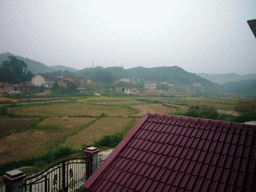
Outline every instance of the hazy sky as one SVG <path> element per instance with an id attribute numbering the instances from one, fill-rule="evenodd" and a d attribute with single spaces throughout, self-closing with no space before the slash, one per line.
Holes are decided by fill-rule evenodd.
<path id="1" fill-rule="evenodd" d="M 179 66 L 189 72 L 226 73 L 234 72 L 239 74 L 256 73 L 256 40 L 248 25 L 247 20 L 256 19 L 256 0 L 250 0 L 121 0 L 0 0 L 0 53 L 8 52 L 41 62 L 49 66 L 56 65 L 62 65 L 80 69 L 91 67 L 93 59 L 96 66 L 108 67 L 113 66 L 121 66 L 128 68 L 139 66 L 147 67 L 170 66 Z"/>

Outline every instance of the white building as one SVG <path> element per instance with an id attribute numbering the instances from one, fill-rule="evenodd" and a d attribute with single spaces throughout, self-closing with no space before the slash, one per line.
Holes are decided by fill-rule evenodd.
<path id="1" fill-rule="evenodd" d="M 130 78 L 121 78 L 121 82 L 131 83 L 130 82 Z"/>
<path id="2" fill-rule="evenodd" d="M 146 83 L 145 84 L 145 88 L 152 91 L 156 89 L 157 85 L 156 83 L 148 82 Z"/>
<path id="3" fill-rule="evenodd" d="M 54 83 L 55 83 L 55 78 L 52 76 L 39 73 L 40 74 L 38 74 L 33 77 L 32 76 L 31 83 L 32 83 L 36 86 L 42 86 L 42 85 L 47 88 L 52 88 Z"/>

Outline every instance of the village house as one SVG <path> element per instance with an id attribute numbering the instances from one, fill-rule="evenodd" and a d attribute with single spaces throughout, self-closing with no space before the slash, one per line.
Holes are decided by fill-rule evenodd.
<path id="1" fill-rule="evenodd" d="M 167 191 L 216 191 L 220 192 L 231 191 L 256 191 L 256 185 L 254 184 L 256 179 L 256 126 L 229 122 L 180 116 L 162 115 L 149 113 L 144 115 L 141 119 L 93 174 L 87 179 L 83 186 L 87 192 L 137 191 L 146 191 L 150 192 Z"/>
<path id="2" fill-rule="evenodd" d="M 200 83 L 195 83 L 194 82 L 193 87 L 202 87 L 202 84 Z"/>
<path id="3" fill-rule="evenodd" d="M 78 88 L 76 89 L 80 92 L 78 93 L 85 94 L 90 94 L 92 92 L 90 91 L 85 88 Z"/>
<path id="4" fill-rule="evenodd" d="M 161 84 L 161 89 L 165 91 L 169 91 L 167 92 L 172 91 L 174 90 L 174 86 L 171 84 L 165 83 L 165 82 Z"/>
<path id="5" fill-rule="evenodd" d="M 37 87 L 42 86 L 42 85 L 47 88 L 52 88 L 53 86 L 56 81 L 55 77 L 51 75 L 39 73 L 40 74 L 38 74 L 33 77 L 32 76 L 31 83 L 33 84 Z"/>
<path id="6" fill-rule="evenodd" d="M 121 80 L 119 81 L 129 83 L 131 82 L 130 79 L 131 78 L 121 78 Z"/>
<path id="7" fill-rule="evenodd" d="M 26 92 L 33 92 L 35 89 L 35 85 L 29 82 L 23 82 L 17 85 L 17 90 L 15 91 Z"/>
<path id="8" fill-rule="evenodd" d="M 116 87 L 115 90 L 116 92 L 120 92 L 124 93 L 129 94 L 136 92 L 138 92 L 137 88 L 126 87 L 123 85 L 120 87 Z"/>
<path id="9" fill-rule="evenodd" d="M 145 83 L 145 87 L 147 90 L 151 90 L 152 91 L 156 89 L 157 85 L 156 83 L 152 82 L 147 82 Z"/>
<path id="10" fill-rule="evenodd" d="M 100 80 L 98 79 L 87 79 L 86 83 L 89 84 L 96 84 L 100 83 Z"/>
<path id="11" fill-rule="evenodd" d="M 5 82 L 0 82 L 0 93 L 7 93 L 11 91 L 17 91 L 15 86 L 12 84 Z"/>
<path id="12" fill-rule="evenodd" d="M 60 85 L 66 87 L 69 81 L 70 82 L 77 84 L 77 82 L 74 78 L 70 76 L 65 76 L 67 77 L 63 77 L 60 81 Z"/>

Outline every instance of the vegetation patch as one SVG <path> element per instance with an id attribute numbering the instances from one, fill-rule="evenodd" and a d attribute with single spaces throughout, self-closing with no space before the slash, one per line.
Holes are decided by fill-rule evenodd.
<path id="1" fill-rule="evenodd" d="M 216 108 L 205 105 L 198 106 L 198 105 L 196 106 L 191 106 L 187 112 L 185 114 L 186 116 L 190 116 L 199 118 L 216 119 L 217 119 L 219 115 Z"/>

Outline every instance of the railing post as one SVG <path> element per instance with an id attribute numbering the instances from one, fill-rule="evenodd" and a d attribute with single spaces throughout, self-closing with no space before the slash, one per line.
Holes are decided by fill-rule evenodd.
<path id="1" fill-rule="evenodd" d="M 86 179 L 88 179 L 93 172 L 97 169 L 98 161 L 98 155 L 99 149 L 98 149 L 95 147 L 89 147 L 88 149 L 87 147 L 85 151 L 84 151 L 86 155 L 86 157 L 91 157 L 91 161 L 86 161 Z"/>
<path id="2" fill-rule="evenodd" d="M 6 192 L 22 192 L 23 190 L 23 180 L 26 176 L 23 172 L 17 169 L 11 171 L 7 171 L 5 175 L 3 177 L 4 181 L 6 185 Z"/>
<path id="3" fill-rule="evenodd" d="M 65 163 L 67 162 L 63 161 L 62 164 L 62 187 L 63 191 L 66 191 L 65 186 L 66 185 L 65 182 L 66 173 L 65 172 Z"/>

